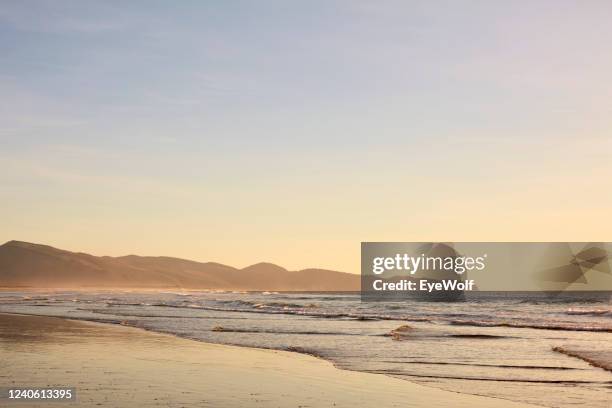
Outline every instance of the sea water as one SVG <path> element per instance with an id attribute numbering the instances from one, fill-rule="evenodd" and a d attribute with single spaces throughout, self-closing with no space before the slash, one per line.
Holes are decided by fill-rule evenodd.
<path id="1" fill-rule="evenodd" d="M 552 407 L 578 406 L 610 408 L 612 399 L 612 292 L 546 294 L 525 292 L 470 292 L 462 302 L 429 302 L 410 300 L 399 302 L 361 302 L 358 293 L 327 293 L 145 292 L 115 291 L 83 292 L 64 291 L 43 293 L 0 292 L 0 311 L 71 318 L 127 325 L 206 342 L 283 350 L 312 354 L 333 362 L 338 368 L 387 375 L 441 389 L 494 397 Z"/>

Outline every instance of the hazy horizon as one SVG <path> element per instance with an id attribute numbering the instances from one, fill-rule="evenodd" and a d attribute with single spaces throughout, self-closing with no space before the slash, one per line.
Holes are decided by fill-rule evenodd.
<path id="1" fill-rule="evenodd" d="M 59 2 L 3 1 L 0 5 L 0 90 L 6 102 L 0 110 L 0 210 L 2 217 L 0 241 L 21 240 L 100 255 L 155 254 L 241 266 L 267 261 L 295 270 L 312 267 L 359 273 L 360 241 L 610 241 L 612 194 L 605 186 L 612 177 L 612 108 L 610 3 L 569 1 L 528 3 L 438 2 L 269 2 L 246 3 L 71 1 Z"/>

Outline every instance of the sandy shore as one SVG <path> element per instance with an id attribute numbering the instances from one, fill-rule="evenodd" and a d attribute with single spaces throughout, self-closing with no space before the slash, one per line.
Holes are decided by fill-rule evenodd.
<path id="1" fill-rule="evenodd" d="M 85 407 L 364 407 L 513 407 L 517 408 L 525 405 L 502 400 L 443 391 L 380 375 L 339 370 L 326 361 L 309 356 L 286 352 L 243 348 L 202 343 L 131 328 L 53 318 L 0 314 L 0 386 L 71 386 L 77 389 L 78 403 L 32 405 L 17 402 L 13 406 L 44 407 L 63 405 Z"/>

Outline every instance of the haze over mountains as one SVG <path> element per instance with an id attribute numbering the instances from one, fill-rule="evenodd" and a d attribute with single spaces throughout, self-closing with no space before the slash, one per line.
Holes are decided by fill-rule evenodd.
<path id="1" fill-rule="evenodd" d="M 241 269 L 213 262 L 202 263 L 178 258 L 128 255 L 119 257 L 97 256 L 58 249 L 50 246 L 18 241 L 10 241 L 0 246 L 0 287 L 64 288 L 165 288 L 282 291 L 357 291 L 360 287 L 360 276 L 352 274 L 321 269 L 306 269 L 298 271 L 289 271 L 277 265 L 269 263 L 260 263 Z"/>

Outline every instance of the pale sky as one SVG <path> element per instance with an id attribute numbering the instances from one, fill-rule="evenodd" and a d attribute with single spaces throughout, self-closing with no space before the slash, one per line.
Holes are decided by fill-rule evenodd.
<path id="1" fill-rule="evenodd" d="M 400 1 L 396 2 L 326 1 L 156 1 L 0 1 L 0 242 L 16 239 L 101 255 L 169 255 L 242 267 L 265 260 L 294 270 L 314 266 L 359 273 L 360 241 L 612 241 L 612 3 L 607 1 Z"/>

